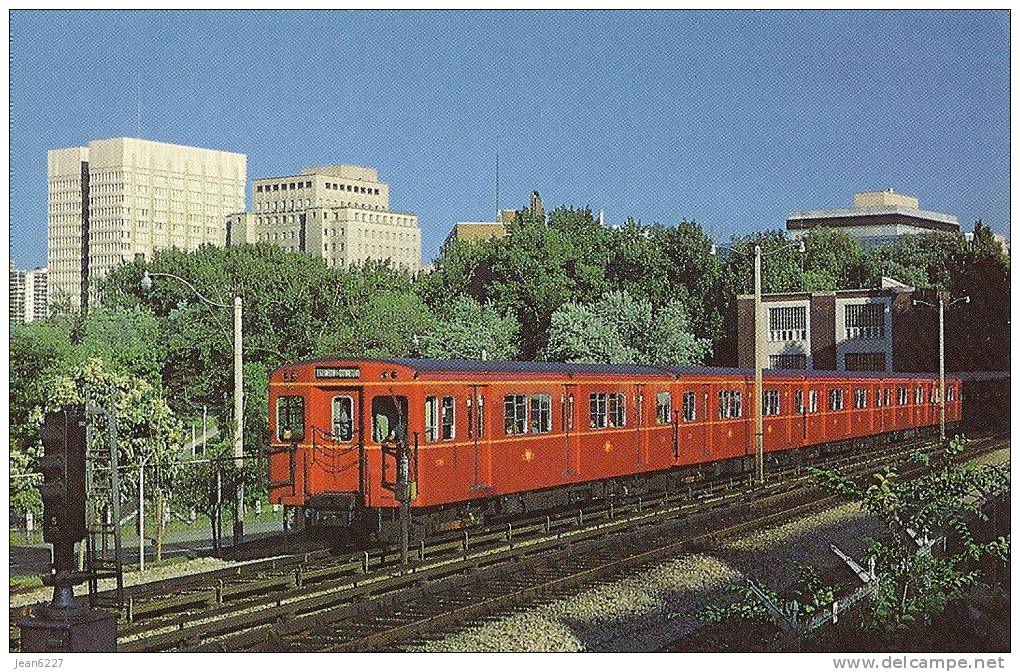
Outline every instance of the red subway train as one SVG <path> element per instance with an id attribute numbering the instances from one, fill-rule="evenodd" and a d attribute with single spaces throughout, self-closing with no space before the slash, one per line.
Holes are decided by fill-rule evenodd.
<path id="1" fill-rule="evenodd" d="M 397 520 L 394 486 L 406 468 L 416 536 L 469 524 L 493 515 L 510 514 L 647 489 L 754 468 L 753 370 L 718 368 L 678 368 L 530 362 L 328 358 L 299 362 L 275 369 L 269 380 L 269 477 L 271 502 L 301 509 L 310 522 L 346 527 L 359 534 L 391 535 Z M 843 450 L 926 431 L 939 424 L 938 379 L 928 374 L 766 370 L 761 403 L 766 467 L 790 459 L 809 460 L 820 451 Z M 953 426 L 961 419 L 961 385 L 957 378 L 946 381 L 946 422 Z"/>

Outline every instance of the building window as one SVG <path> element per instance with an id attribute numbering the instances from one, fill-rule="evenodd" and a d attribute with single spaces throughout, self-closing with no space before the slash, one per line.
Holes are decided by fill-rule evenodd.
<path id="1" fill-rule="evenodd" d="M 845 371 L 885 371 L 885 353 L 881 352 L 873 352 L 869 353 L 846 353 L 844 357 Z"/>
<path id="2" fill-rule="evenodd" d="M 845 314 L 845 338 L 849 340 L 864 339 L 881 339 L 885 336 L 884 323 L 885 305 L 878 303 L 869 303 L 865 304 L 849 305 L 844 306 Z"/>
<path id="3" fill-rule="evenodd" d="M 692 391 L 684 392 L 683 403 L 683 414 L 684 422 L 692 422 L 696 420 L 696 393 Z"/>
<path id="4" fill-rule="evenodd" d="M 626 396 L 622 393 L 609 393 L 607 398 L 608 404 L 608 416 L 609 426 L 615 428 L 625 427 L 626 423 Z"/>
<path id="5" fill-rule="evenodd" d="M 549 433 L 551 430 L 551 396 L 548 394 L 536 394 L 531 396 L 531 431 L 536 434 Z"/>
<path id="6" fill-rule="evenodd" d="M 806 354 L 777 354 L 769 356 L 769 368 L 776 369 L 807 369 L 807 359 Z"/>
<path id="7" fill-rule="evenodd" d="M 527 400 L 526 395 L 521 394 L 517 395 L 508 395 L 504 397 L 504 427 L 506 435 L 518 435 L 525 434 L 527 430 Z"/>
<path id="8" fill-rule="evenodd" d="M 589 398 L 590 426 L 593 429 L 599 429 L 607 427 L 606 409 L 607 403 L 607 397 L 606 393 L 592 393 Z"/>
<path id="9" fill-rule="evenodd" d="M 864 388 L 854 388 L 854 405 L 855 409 L 863 409 L 867 408 L 867 390 Z"/>
<path id="10" fill-rule="evenodd" d="M 671 395 L 669 391 L 661 391 L 656 393 L 656 419 L 658 424 L 667 424 L 670 422 L 671 408 Z"/>
<path id="11" fill-rule="evenodd" d="M 762 414 L 765 416 L 780 415 L 780 395 L 778 390 L 764 390 L 762 400 Z"/>
<path id="12" fill-rule="evenodd" d="M 789 341 L 806 339 L 806 307 L 781 307 L 769 308 L 769 321 L 770 341 Z"/>
<path id="13" fill-rule="evenodd" d="M 277 399 L 277 438 L 282 441 L 299 441 L 303 439 L 304 431 L 304 399 L 300 396 L 284 396 Z"/>
<path id="14" fill-rule="evenodd" d="M 829 396 L 829 410 L 834 411 L 841 411 L 844 407 L 844 398 L 843 389 L 839 388 L 830 390 Z"/>

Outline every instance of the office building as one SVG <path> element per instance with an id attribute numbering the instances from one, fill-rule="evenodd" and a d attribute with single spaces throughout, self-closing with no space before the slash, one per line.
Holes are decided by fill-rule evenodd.
<path id="1" fill-rule="evenodd" d="M 29 271 L 18 270 L 11 261 L 9 279 L 9 325 L 26 323 L 36 320 L 45 319 L 48 315 L 48 274 L 46 268 L 39 268 Z"/>
<path id="2" fill-rule="evenodd" d="M 889 190 L 874 192 L 859 192 L 854 195 L 853 207 L 822 210 L 793 212 L 787 218 L 786 227 L 790 236 L 796 240 L 812 228 L 823 227 L 838 229 L 859 240 L 866 249 L 885 243 L 892 242 L 902 236 L 937 231 L 960 233 L 959 224 L 956 216 L 921 209 L 918 198 Z"/>
<path id="3" fill-rule="evenodd" d="M 371 259 L 391 262 L 396 266 L 415 271 L 421 268 L 421 234 L 415 213 L 389 210 L 389 185 L 380 181 L 375 169 L 348 165 L 330 165 L 303 169 L 298 175 L 253 180 L 252 212 L 235 212 L 227 218 L 229 244 L 269 243 L 291 251 L 312 254 L 324 258 L 329 266 L 339 267 Z"/>
<path id="4" fill-rule="evenodd" d="M 49 303 L 66 302 L 73 306 L 85 306 L 96 297 L 96 282 L 114 268 L 140 254 L 149 258 L 156 250 L 174 248 L 190 252 L 203 244 L 224 245 L 227 214 L 244 210 L 244 189 L 247 176 L 246 156 L 242 154 L 131 138 L 113 138 L 89 142 L 88 146 L 51 150 L 48 154 L 48 267 L 50 275 Z"/>

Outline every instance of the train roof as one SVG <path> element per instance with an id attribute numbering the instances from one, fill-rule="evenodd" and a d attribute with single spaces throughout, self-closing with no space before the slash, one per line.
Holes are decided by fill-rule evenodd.
<path id="1" fill-rule="evenodd" d="M 638 375 L 667 375 L 676 377 L 709 375 L 753 377 L 755 371 L 751 368 L 688 366 L 657 367 L 627 364 L 578 363 L 538 361 L 438 359 L 416 358 L 382 358 L 348 357 L 337 355 L 306 359 L 294 364 L 327 363 L 338 361 L 356 361 L 398 365 L 410 368 L 419 373 L 463 372 L 468 373 L 528 373 L 574 375 L 605 375 L 609 374 Z M 870 371 L 848 372 L 792 369 L 765 369 L 765 376 L 771 378 L 845 378 L 868 379 L 904 379 L 933 378 L 936 374 L 929 372 L 874 372 Z M 957 377 L 957 374 L 947 374 L 947 377 Z"/>

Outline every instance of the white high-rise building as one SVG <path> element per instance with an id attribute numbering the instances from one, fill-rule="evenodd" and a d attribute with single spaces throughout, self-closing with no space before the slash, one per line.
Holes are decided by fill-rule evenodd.
<path id="1" fill-rule="evenodd" d="M 95 280 L 103 277 L 116 266 L 141 254 L 148 258 L 159 249 L 174 248 L 190 251 L 204 244 L 226 245 L 226 215 L 244 209 L 244 191 L 246 179 L 246 156 L 242 154 L 129 138 L 114 138 L 89 142 L 88 146 L 51 150 L 48 154 L 48 256 L 50 305 L 61 301 L 77 307 L 96 297 Z"/>

